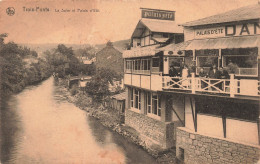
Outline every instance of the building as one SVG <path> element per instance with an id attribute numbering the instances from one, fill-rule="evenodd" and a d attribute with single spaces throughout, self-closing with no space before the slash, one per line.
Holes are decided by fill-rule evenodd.
<path id="1" fill-rule="evenodd" d="M 119 74 L 123 75 L 123 71 L 124 65 L 122 56 L 122 52 L 121 52 L 115 48 L 114 47 L 112 43 L 113 42 L 108 42 L 105 48 L 104 48 L 98 52 L 97 52 L 96 56 L 96 60 L 95 65 L 96 63 L 96 68 L 101 68 L 110 69 L 114 71 Z"/>
<path id="2" fill-rule="evenodd" d="M 116 110 L 121 114 L 123 114 L 125 111 L 125 104 L 126 96 L 126 92 L 124 92 L 111 96 L 111 102 L 110 106 L 114 109 Z"/>
<path id="3" fill-rule="evenodd" d="M 171 45 L 175 50 L 184 52 L 184 63 L 187 64 L 185 60 L 191 56 L 196 69 L 190 78 L 184 79 L 188 81 L 188 87 L 182 85 L 182 78 L 171 79 L 174 85 L 164 85 L 165 89 L 162 91 L 174 92 L 182 88 L 186 90 L 186 94 L 177 94 L 184 101 L 184 127 L 177 128 L 176 152 L 179 159 L 184 160 L 185 163 L 257 163 L 260 155 L 259 146 L 260 141 L 259 132 L 259 54 L 260 39 L 259 31 L 260 5 L 254 5 L 241 8 L 190 22 L 183 24 L 184 32 L 185 42 L 178 45 Z M 215 65 L 219 68 L 223 67 L 230 71 L 230 79 L 217 79 L 198 77 L 199 69 L 203 67 L 207 71 L 211 65 Z M 170 45 L 166 51 L 170 51 Z M 172 93 L 173 98 L 175 93 Z"/>
<path id="4" fill-rule="evenodd" d="M 167 149 L 173 147 L 175 144 L 175 138 L 174 129 L 178 126 L 182 125 L 181 121 L 178 120 L 179 115 L 176 116 L 173 110 L 167 107 L 166 109 L 168 96 L 162 93 L 163 76 L 167 74 L 168 70 L 168 59 L 159 48 L 161 48 L 168 44 L 172 43 L 174 44 L 182 42 L 184 38 L 182 27 L 178 26 L 174 19 L 175 15 L 175 11 L 158 10 L 142 8 L 142 18 L 138 23 L 131 37 L 131 49 L 124 52 L 123 56 L 125 60 L 124 83 L 126 88 L 127 94 L 125 116 L 125 124 L 137 130 L 140 134 L 139 138 L 144 141 L 147 147 L 159 147 L 163 149 Z M 180 111 L 180 115 L 183 115 L 184 111 Z M 182 102 L 177 105 L 183 105 Z"/>
<path id="5" fill-rule="evenodd" d="M 180 39 L 183 35 L 174 21 L 174 12 L 167 11 L 146 9 L 142 10 L 142 17 L 132 35 L 132 49 L 124 52 L 125 66 L 124 80 L 127 91 L 125 118 L 125 124 L 134 128 L 140 133 L 140 137 L 146 142 L 147 146 L 157 145 L 164 149 L 176 146 L 176 154 L 178 158 L 186 163 L 256 163 L 259 159 L 260 128 L 259 123 L 259 97 L 260 93 L 259 82 L 259 28 L 260 8 L 258 4 L 241 8 L 217 15 L 201 19 L 183 24 L 184 34 L 184 42 Z M 202 67 L 206 73 L 214 66 L 220 69 L 223 68 L 229 72 L 229 77 L 216 76 L 210 77 L 201 77 L 199 71 Z M 177 72 L 174 77 L 170 77 L 169 66 L 173 66 Z M 159 33 L 161 28 L 161 39 L 154 38 L 153 32 Z M 156 20 L 160 18 L 169 20 Z M 170 37 L 165 39 L 164 35 Z M 185 72 L 187 66 L 189 70 Z"/>

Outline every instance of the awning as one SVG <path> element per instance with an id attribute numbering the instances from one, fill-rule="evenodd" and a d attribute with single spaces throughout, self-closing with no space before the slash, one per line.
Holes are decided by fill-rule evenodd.
<path id="1" fill-rule="evenodd" d="M 184 49 L 187 50 L 193 50 L 210 49 L 223 49 L 242 48 L 248 48 L 259 47 L 260 43 L 260 39 L 259 35 L 255 35 L 253 36 L 248 36 L 232 37 L 220 38 L 208 39 L 194 40 Z"/>
<path id="2" fill-rule="evenodd" d="M 157 48 L 160 46 L 156 45 L 152 45 L 154 46 L 140 47 L 130 49 L 132 50 L 127 50 L 123 52 L 123 58 L 128 58 L 141 57 L 152 56 L 156 56 L 154 55 L 158 52 Z"/>
<path id="3" fill-rule="evenodd" d="M 153 40 L 156 42 L 160 43 L 164 43 L 168 41 L 170 39 L 168 38 L 158 38 L 152 37 L 152 41 Z"/>
<path id="4" fill-rule="evenodd" d="M 158 51 L 162 51 L 164 52 L 164 56 L 165 55 L 180 56 L 179 51 L 184 51 L 186 48 L 192 41 L 185 41 L 187 42 L 182 42 L 177 44 L 173 43 L 170 44 L 166 46 L 159 48 Z M 184 54 L 183 52 L 182 54 Z"/>

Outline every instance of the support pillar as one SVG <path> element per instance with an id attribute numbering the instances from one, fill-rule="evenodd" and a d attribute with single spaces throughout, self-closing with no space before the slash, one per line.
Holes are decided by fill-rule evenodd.
<path id="1" fill-rule="evenodd" d="M 145 105 L 146 103 L 146 98 L 145 93 L 142 89 L 140 96 L 141 96 L 141 114 L 146 114 L 145 106 L 146 107 Z"/>
<path id="2" fill-rule="evenodd" d="M 163 61 L 164 59 L 163 64 L 163 74 L 169 74 L 169 57 L 165 57 L 167 56 L 163 57 Z"/>
<path id="3" fill-rule="evenodd" d="M 230 97 L 234 97 L 234 96 L 236 92 L 236 80 L 234 78 L 234 74 L 230 74 Z"/>
<path id="4" fill-rule="evenodd" d="M 165 122 L 168 121 L 167 117 L 169 110 L 168 112 L 167 103 L 167 97 L 165 95 L 161 95 L 161 121 Z"/>

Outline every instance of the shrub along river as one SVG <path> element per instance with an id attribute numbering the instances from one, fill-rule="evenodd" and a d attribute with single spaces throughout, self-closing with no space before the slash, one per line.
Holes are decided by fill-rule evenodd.
<path id="1" fill-rule="evenodd" d="M 21 164 L 36 163 L 52 164 L 53 163 L 109 163 L 147 163 L 151 164 L 155 163 L 155 159 L 148 154 L 142 149 L 128 141 L 118 134 L 111 131 L 102 125 L 95 119 L 86 115 L 86 112 L 81 110 L 71 103 L 67 102 L 66 97 L 62 95 L 59 86 L 55 85 L 54 79 L 52 77 L 35 86 L 30 86 L 26 88 L 20 93 L 1 100 L 1 109 L 0 113 L 1 123 L 0 125 L 1 163 L 17 163 Z"/>

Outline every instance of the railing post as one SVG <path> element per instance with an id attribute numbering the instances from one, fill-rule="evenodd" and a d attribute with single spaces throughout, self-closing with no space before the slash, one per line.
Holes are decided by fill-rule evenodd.
<path id="1" fill-rule="evenodd" d="M 230 97 L 234 97 L 234 96 L 236 92 L 236 85 L 235 81 L 234 74 L 230 74 Z"/>
<path id="2" fill-rule="evenodd" d="M 165 80 L 163 75 L 162 77 L 162 88 L 166 87 L 165 86 Z"/>
<path id="3" fill-rule="evenodd" d="M 195 89 L 196 84 L 195 77 L 195 73 L 193 73 L 195 72 L 191 73 L 192 78 L 191 81 L 191 87 L 192 93 L 195 93 L 196 87 Z"/>

